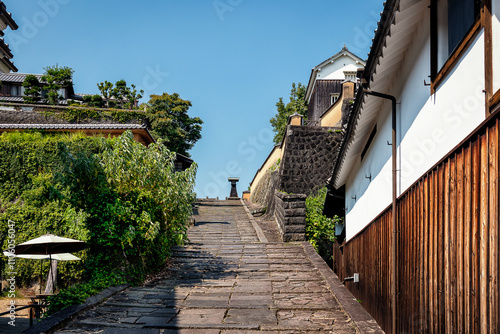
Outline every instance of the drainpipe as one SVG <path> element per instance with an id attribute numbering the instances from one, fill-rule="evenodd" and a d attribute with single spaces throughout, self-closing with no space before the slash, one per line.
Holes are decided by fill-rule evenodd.
<path id="1" fill-rule="evenodd" d="M 397 236 L 398 232 L 397 219 L 397 146 L 396 133 L 397 129 L 396 116 L 396 99 L 394 96 L 372 91 L 366 88 L 362 91 L 368 95 L 372 95 L 380 98 L 387 99 L 392 101 L 392 224 L 393 228 L 392 249 L 392 269 L 391 278 L 393 283 L 391 288 L 392 302 L 392 333 L 397 333 L 397 307 L 398 309 L 397 300 L 397 262 L 398 249 Z"/>

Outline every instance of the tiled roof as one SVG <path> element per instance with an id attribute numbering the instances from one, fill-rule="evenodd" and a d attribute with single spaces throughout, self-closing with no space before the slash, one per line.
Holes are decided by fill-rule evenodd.
<path id="1" fill-rule="evenodd" d="M 0 81 L 5 83 L 6 82 L 7 82 L 23 83 L 26 77 L 27 76 L 31 74 L 24 73 L 0 73 Z M 32 75 L 36 76 L 40 81 L 42 76 L 43 75 L 36 74 L 32 74 Z"/>
<path id="2" fill-rule="evenodd" d="M 28 129 L 67 130 L 116 130 L 139 129 L 146 129 L 146 125 L 136 124 L 0 124 L 0 129 Z"/>
<path id="3" fill-rule="evenodd" d="M 24 102 L 23 98 L 18 96 L 0 96 L 0 101 L 5 102 Z"/>
<path id="4" fill-rule="evenodd" d="M 0 102 L 7 102 L 24 103 L 24 101 L 23 97 L 19 96 L 1 96 L 0 94 Z M 59 101 L 58 105 L 66 105 L 68 104 L 68 100 L 73 98 L 72 96 L 68 99 L 63 99 Z M 1 110 L 1 105 L 0 108 Z"/>

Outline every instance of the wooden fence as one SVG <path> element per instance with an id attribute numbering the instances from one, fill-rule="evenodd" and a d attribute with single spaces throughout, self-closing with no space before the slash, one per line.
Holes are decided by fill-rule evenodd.
<path id="1" fill-rule="evenodd" d="M 488 120 L 451 153 L 431 169 L 398 199 L 398 218 L 397 329 L 397 333 L 500 333 L 500 294 L 498 281 L 499 273 L 499 191 L 498 180 L 500 163 L 499 148 L 499 120 L 497 116 Z M 356 272 L 360 273 L 360 283 L 345 282 L 348 287 L 386 332 L 391 332 L 391 264 L 392 234 L 391 209 L 388 208 L 357 236 L 342 247 L 334 249 L 334 268 L 341 279 Z"/>

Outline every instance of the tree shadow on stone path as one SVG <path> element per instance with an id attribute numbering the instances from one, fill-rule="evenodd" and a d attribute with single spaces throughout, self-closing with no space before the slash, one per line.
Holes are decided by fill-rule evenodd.
<path id="1" fill-rule="evenodd" d="M 185 333 L 187 327 L 200 327 L 200 333 L 211 334 L 210 330 L 202 329 L 206 324 L 219 322 L 218 318 L 223 316 L 228 305 L 230 292 L 233 287 L 238 265 L 216 256 L 218 248 L 213 245 L 206 245 L 193 243 L 183 247 L 175 247 L 172 259 L 172 265 L 166 277 L 142 287 L 132 287 L 110 298 L 99 306 L 82 314 L 66 328 L 58 333 L 136 333 L 159 333 L 161 328 L 163 333 Z"/>

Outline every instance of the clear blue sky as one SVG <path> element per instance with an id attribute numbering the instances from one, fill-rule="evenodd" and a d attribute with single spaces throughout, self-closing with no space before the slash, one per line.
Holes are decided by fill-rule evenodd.
<path id="1" fill-rule="evenodd" d="M 43 67 L 57 64 L 73 68 L 76 93 L 99 93 L 96 84 L 105 80 L 113 82 L 123 79 L 144 89 L 145 95 L 178 92 L 182 98 L 192 101 L 190 115 L 199 117 L 204 121 L 202 138 L 190 152 L 199 165 L 196 190 L 199 197 L 229 197 L 230 186 L 226 176 L 239 176 L 238 193 L 246 189 L 273 146 L 269 120 L 276 112 L 275 105 L 280 96 L 288 100 L 292 82 L 307 84 L 312 68 L 339 51 L 345 43 L 350 50 L 362 58 L 366 58 L 383 5 L 383 0 L 300 0 L 134 0 L 3 0 L 19 27 L 17 31 L 6 30 L 5 41 L 9 43 L 14 55 L 13 62 L 22 73 L 43 73 Z"/>

